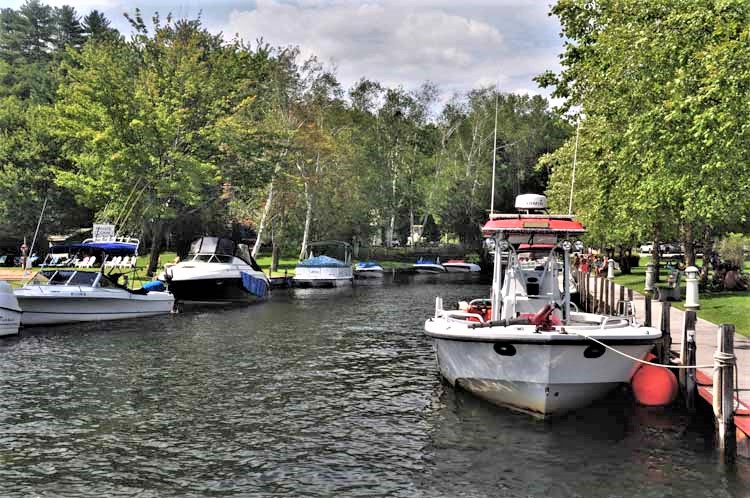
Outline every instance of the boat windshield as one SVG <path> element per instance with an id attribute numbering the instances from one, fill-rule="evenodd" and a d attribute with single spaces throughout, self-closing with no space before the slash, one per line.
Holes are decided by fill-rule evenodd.
<path id="1" fill-rule="evenodd" d="M 93 286 L 99 273 L 97 272 L 83 272 L 72 270 L 48 270 L 44 271 L 40 271 L 30 282 L 31 285 L 72 285 Z"/>

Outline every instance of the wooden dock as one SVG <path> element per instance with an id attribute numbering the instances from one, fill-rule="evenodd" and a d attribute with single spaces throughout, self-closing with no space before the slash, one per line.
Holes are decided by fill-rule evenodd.
<path id="1" fill-rule="evenodd" d="M 734 340 L 734 352 L 736 359 L 737 384 L 735 394 L 736 407 L 735 416 L 735 423 L 737 430 L 737 454 L 750 459 L 750 338 L 735 333 Z M 713 355 L 717 348 L 717 333 L 720 326 L 698 317 L 695 324 L 696 365 L 713 365 L 714 361 Z M 672 364 L 681 364 L 680 352 L 682 344 L 682 331 L 686 313 L 670 304 L 669 309 L 669 327 L 671 339 Z M 713 401 L 713 368 L 696 369 L 697 392 L 710 406 Z M 637 321 L 643 324 L 646 319 L 646 297 L 641 293 L 633 292 L 633 302 Z M 651 299 L 651 325 L 660 329 L 664 303 Z M 628 290 L 619 285 L 607 281 L 605 295 L 613 294 L 612 302 L 618 302 L 622 295 L 628 296 Z M 588 284 L 590 298 L 593 298 L 593 290 L 596 277 L 590 274 Z M 601 299 L 601 277 L 597 289 L 597 299 Z M 610 291 L 614 287 L 614 294 Z"/>

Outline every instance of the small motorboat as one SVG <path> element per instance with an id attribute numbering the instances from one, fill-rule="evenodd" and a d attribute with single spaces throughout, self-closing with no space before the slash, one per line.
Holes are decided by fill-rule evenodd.
<path id="1" fill-rule="evenodd" d="M 19 333 L 19 329 L 22 311 L 19 305 L 16 297 L 11 286 L 6 282 L 0 280 L 0 336 L 16 335 Z"/>
<path id="2" fill-rule="evenodd" d="M 268 299 L 272 283 L 252 257 L 247 246 L 223 237 L 201 237 L 192 242 L 187 256 L 177 264 L 167 266 L 159 278 L 166 283 L 168 289 L 174 296 L 177 302 L 214 304 L 237 303 L 250 303 Z"/>
<path id="3" fill-rule="evenodd" d="M 617 386 L 630 381 L 638 366 L 638 360 L 644 358 L 661 338 L 660 329 L 640 325 L 631 312 L 616 316 L 579 312 L 571 300 L 569 271 L 571 248 L 582 249 L 582 243 L 573 240 L 586 230 L 573 216 L 547 214 L 545 196 L 525 195 L 516 200 L 516 208 L 526 213 L 493 214 L 483 228 L 483 233 L 494 240 L 494 271 L 490 297 L 481 297 L 470 302 L 461 302 L 456 309 L 446 309 L 441 298 L 437 297 L 434 316 L 425 322 L 425 332 L 433 341 L 440 374 L 452 385 L 459 386 L 492 403 L 544 417 L 556 416 L 583 407 L 604 396 Z M 551 245 L 546 259 L 534 259 L 532 270 L 529 261 L 522 261 L 520 244 L 536 244 Z M 558 283 L 559 274 L 563 276 L 562 291 Z M 503 261 L 503 252 L 508 252 L 507 265 Z"/>
<path id="4" fill-rule="evenodd" d="M 478 265 L 473 263 L 469 263 L 462 259 L 451 259 L 446 262 L 442 264 L 446 271 L 450 273 L 459 272 L 480 272 L 482 268 Z"/>
<path id="5" fill-rule="evenodd" d="M 172 295 L 153 284 L 134 290 L 128 288 L 119 281 L 124 274 L 115 274 L 116 268 L 106 264 L 109 258 L 120 256 L 137 257 L 138 239 L 119 238 L 107 241 L 89 239 L 80 244 L 74 244 L 64 247 L 52 247 L 50 253 L 74 251 L 87 255 L 87 261 L 98 261 L 102 264 L 97 270 L 85 267 L 41 269 L 27 284 L 13 291 L 22 311 L 21 326 L 56 324 L 143 317 L 169 313 L 173 310 L 174 299 Z M 105 274 L 105 268 L 110 268 L 110 274 Z M 136 272 L 134 266 L 127 271 Z"/>
<path id="6" fill-rule="evenodd" d="M 355 265 L 354 272 L 355 277 L 361 279 L 365 279 L 382 278 L 384 274 L 384 270 L 378 263 L 371 261 L 363 261 L 359 262 Z"/>
<path id="7" fill-rule="evenodd" d="M 445 273 L 448 271 L 446 269 L 440 262 L 439 256 L 420 256 L 417 260 L 413 265 L 413 269 L 418 273 Z"/>
<path id="8" fill-rule="evenodd" d="M 307 249 L 307 258 L 296 265 L 293 281 L 295 286 L 302 287 L 335 287 L 353 285 L 354 274 L 351 264 L 351 247 L 348 243 L 339 241 L 319 241 L 308 244 Z M 339 257 L 333 257 L 328 254 L 333 254 Z"/>

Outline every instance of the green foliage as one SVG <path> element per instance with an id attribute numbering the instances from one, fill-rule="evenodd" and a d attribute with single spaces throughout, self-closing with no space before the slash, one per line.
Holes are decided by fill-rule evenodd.
<path id="1" fill-rule="evenodd" d="M 735 233 L 728 233 L 725 237 L 720 240 L 717 246 L 717 249 L 722 260 L 730 262 L 735 266 L 742 269 L 746 258 L 746 254 L 750 249 L 750 238 L 747 234 Z"/>

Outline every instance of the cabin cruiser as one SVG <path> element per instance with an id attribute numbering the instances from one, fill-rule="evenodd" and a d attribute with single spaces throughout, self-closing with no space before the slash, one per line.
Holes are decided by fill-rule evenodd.
<path id="1" fill-rule="evenodd" d="M 76 251 L 90 261 L 97 261 L 101 263 L 97 270 L 86 267 L 62 268 L 43 268 L 28 283 L 14 291 L 22 310 L 21 326 L 44 325 L 141 317 L 170 313 L 173 308 L 174 299 L 171 294 L 158 290 L 148 290 L 150 286 L 135 290 L 129 289 L 119 280 L 124 274 L 116 274 L 113 267 L 109 274 L 105 274 L 106 263 L 111 258 L 119 256 L 137 257 L 138 240 L 128 238 L 119 238 L 108 241 L 89 239 L 80 244 L 74 244 L 63 247 L 53 246 L 50 252 L 54 254 L 65 251 Z"/>
<path id="2" fill-rule="evenodd" d="M 293 279 L 294 285 L 301 287 L 334 287 L 352 285 L 354 276 L 351 264 L 351 247 L 348 243 L 339 241 L 320 241 L 307 244 L 307 258 L 297 264 Z M 340 258 L 333 257 L 328 254 L 332 254 Z"/>
<path id="3" fill-rule="evenodd" d="M 450 273 L 459 272 L 481 272 L 481 267 L 476 264 L 467 262 L 462 259 L 451 259 L 446 262 L 442 264 L 446 271 Z"/>
<path id="4" fill-rule="evenodd" d="M 219 237 L 201 237 L 192 242 L 187 256 L 177 264 L 167 266 L 159 278 L 167 284 L 168 289 L 179 303 L 186 302 L 209 303 L 248 303 L 267 299 L 270 294 L 270 281 L 252 257 L 246 244 L 237 244 L 229 238 Z"/>
<path id="5" fill-rule="evenodd" d="M 356 278 L 363 279 L 367 279 L 382 278 L 384 274 L 384 269 L 378 263 L 371 261 L 361 261 L 356 264 L 354 270 L 354 274 Z"/>
<path id="6" fill-rule="evenodd" d="M 22 312 L 17 299 L 10 285 L 6 282 L 0 280 L 0 336 L 17 335 L 19 331 L 20 321 Z"/>
<path id="7" fill-rule="evenodd" d="M 483 228 L 484 235 L 493 239 L 495 265 L 490 298 L 481 297 L 468 303 L 459 303 L 458 309 L 445 309 L 441 298 L 437 298 L 434 316 L 425 322 L 425 334 L 432 338 L 441 375 L 452 385 L 459 386 L 492 403 L 544 417 L 556 416 L 583 407 L 600 398 L 618 385 L 629 382 L 638 365 L 636 359 L 643 359 L 661 337 L 659 329 L 639 325 L 632 313 L 616 316 L 579 312 L 570 297 L 570 253 L 574 245 L 579 252 L 583 244 L 574 240 L 586 231 L 572 216 L 546 214 L 546 197 L 527 194 L 516 199 L 516 207 L 526 213 L 493 214 Z M 549 244 L 562 254 L 562 262 L 556 257 L 548 257 L 535 273 L 536 281 L 532 281 L 519 256 L 520 244 Z M 503 265 L 502 254 L 507 251 L 508 263 Z M 562 273 L 563 289 L 558 286 L 558 277 Z"/>
<path id="8" fill-rule="evenodd" d="M 418 273 L 446 273 L 446 269 L 440 262 L 439 256 L 420 256 L 417 260 L 413 265 L 413 269 Z"/>

